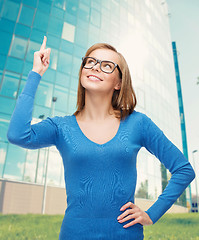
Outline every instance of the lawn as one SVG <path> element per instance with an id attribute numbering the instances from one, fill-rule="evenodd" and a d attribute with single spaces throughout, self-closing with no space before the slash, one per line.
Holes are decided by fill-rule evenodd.
<path id="1" fill-rule="evenodd" d="M 154 225 L 145 227 L 145 240 L 199 240 L 199 213 L 188 213 L 186 214 L 167 214 L 163 217 L 156 223 Z"/>
<path id="2" fill-rule="evenodd" d="M 35 215 L 30 214 L 26 215 L 0 215 L 0 240 L 37 240 L 41 239 L 42 240 L 46 239 L 50 240 L 54 240 L 58 239 L 59 232 L 61 225 L 63 217 L 62 215 Z M 144 228 L 145 240 L 199 240 L 199 214 L 195 213 L 190 213 L 188 214 L 167 214 L 163 217 L 155 224 Z"/>

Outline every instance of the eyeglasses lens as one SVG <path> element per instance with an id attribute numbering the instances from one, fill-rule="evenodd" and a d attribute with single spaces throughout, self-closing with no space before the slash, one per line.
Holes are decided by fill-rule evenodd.
<path id="1" fill-rule="evenodd" d="M 109 61 L 101 61 L 101 70 L 107 73 L 109 73 L 113 72 L 113 71 L 115 67 L 114 63 L 113 63 Z M 97 61 L 96 59 L 87 57 L 87 58 L 84 59 L 83 64 L 84 68 L 92 68 L 95 64 L 96 66 Z"/>

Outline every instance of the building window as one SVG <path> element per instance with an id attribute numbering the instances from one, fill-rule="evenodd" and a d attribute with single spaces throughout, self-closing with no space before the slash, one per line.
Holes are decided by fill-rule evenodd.
<path id="1" fill-rule="evenodd" d="M 2 86 L 0 92 L 1 95 L 13 98 L 16 98 L 18 89 L 19 82 L 20 76 L 21 75 L 9 72 L 5 72 L 5 74 L 3 80 Z"/>
<path id="2" fill-rule="evenodd" d="M 74 42 L 75 30 L 75 26 L 72 25 L 66 22 L 64 22 L 62 34 L 62 39 L 64 39 L 71 42 Z"/>
<path id="3" fill-rule="evenodd" d="M 2 14 L 2 17 L 9 19 L 9 20 L 16 21 L 17 19 L 18 14 L 20 5 L 19 4 L 12 1 L 9 1 L 7 0 L 5 3 Z"/>
<path id="4" fill-rule="evenodd" d="M 25 161 L 26 153 L 27 150 L 19 147 L 12 144 L 9 144 L 6 159 L 5 169 L 4 176 L 2 177 L 10 179 L 21 180 L 23 179 L 24 165 Z M 17 158 L 17 162 L 16 160 Z"/>
<path id="5" fill-rule="evenodd" d="M 35 10 L 35 9 L 27 7 L 23 5 L 21 11 L 20 15 L 19 20 L 18 22 L 28 26 L 31 26 L 32 24 L 34 14 Z"/>
<path id="6" fill-rule="evenodd" d="M 0 140 L 0 176 L 3 177 L 2 175 L 3 175 L 4 166 L 6 157 L 7 148 L 8 144 L 4 142 L 1 142 Z M 0 124 L 1 126 L 1 122 Z"/>
<path id="7" fill-rule="evenodd" d="M 45 32 L 47 31 L 48 23 L 49 19 L 49 15 L 46 14 L 40 11 L 37 11 L 35 17 L 33 25 L 34 28 L 41 30 Z M 42 18 L 42 22 L 41 20 Z"/>
<path id="8" fill-rule="evenodd" d="M 27 47 L 27 40 L 22 39 L 15 36 L 14 37 L 12 43 L 10 54 L 10 56 L 16 57 L 22 59 L 24 59 Z"/>

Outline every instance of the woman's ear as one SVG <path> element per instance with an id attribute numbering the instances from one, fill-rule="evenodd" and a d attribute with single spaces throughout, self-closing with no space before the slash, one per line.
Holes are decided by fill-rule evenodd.
<path id="1" fill-rule="evenodd" d="M 114 89 L 117 90 L 119 90 L 121 88 L 121 84 L 122 82 L 120 80 L 119 84 L 118 82 Z"/>

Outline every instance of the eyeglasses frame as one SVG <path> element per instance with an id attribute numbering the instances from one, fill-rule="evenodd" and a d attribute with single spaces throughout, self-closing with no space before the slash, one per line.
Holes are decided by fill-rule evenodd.
<path id="1" fill-rule="evenodd" d="M 122 78 L 122 72 L 118 64 L 115 63 L 111 61 L 107 60 L 100 60 L 93 57 L 85 56 L 86 57 L 82 57 L 82 67 L 88 69 L 92 69 L 98 62 L 100 65 L 101 72 L 102 71 L 108 74 L 114 73 L 112 72 L 117 68 L 119 72 L 121 80 Z M 101 62 L 102 62 L 105 61 L 110 62 L 114 64 L 114 69 L 110 72 L 106 72 L 101 69 Z M 87 58 L 91 58 L 95 60 L 96 62 L 93 66 L 88 68 L 87 66 L 86 68 L 84 64 L 83 66 L 83 61 Z"/>

